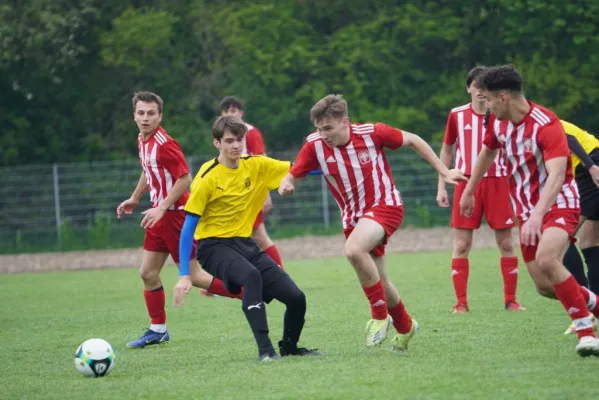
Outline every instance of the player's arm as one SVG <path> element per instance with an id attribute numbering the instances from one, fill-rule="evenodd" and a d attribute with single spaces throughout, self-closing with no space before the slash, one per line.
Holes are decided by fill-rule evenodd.
<path id="1" fill-rule="evenodd" d="M 191 213 L 187 213 L 180 236 L 179 249 L 180 260 L 179 269 L 179 276 L 190 276 L 189 263 L 193 248 L 194 234 L 200 220 L 200 216 Z"/>
<path id="2" fill-rule="evenodd" d="M 580 159 L 582 165 L 588 170 L 589 170 L 593 167 L 599 168 L 594 163 L 589 154 L 586 152 L 581 144 L 575 136 L 567 133 L 567 139 L 569 150 Z"/>
<path id="3" fill-rule="evenodd" d="M 450 112 L 448 116 L 441 150 L 439 156 L 439 158 L 443 164 L 449 169 L 450 167 L 453 149 L 453 146 L 457 139 L 457 128 L 454 114 Z M 441 175 L 439 175 L 438 183 L 437 202 L 440 207 L 448 208 L 450 204 L 445 182 Z"/>
<path id="4" fill-rule="evenodd" d="M 117 218 L 121 218 L 124 213 L 131 214 L 134 208 L 138 205 L 141 198 L 148 188 L 147 178 L 144 171 L 142 171 L 140 178 L 130 198 L 122 202 L 117 208 Z"/>

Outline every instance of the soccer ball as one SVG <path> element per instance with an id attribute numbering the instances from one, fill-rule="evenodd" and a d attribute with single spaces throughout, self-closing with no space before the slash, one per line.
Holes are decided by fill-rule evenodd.
<path id="1" fill-rule="evenodd" d="M 113 348 L 109 343 L 102 339 L 96 338 L 92 338 L 82 343 L 76 351 L 74 360 L 76 368 L 84 375 L 88 377 L 100 377 L 108 375 L 115 365 L 116 357 Z"/>

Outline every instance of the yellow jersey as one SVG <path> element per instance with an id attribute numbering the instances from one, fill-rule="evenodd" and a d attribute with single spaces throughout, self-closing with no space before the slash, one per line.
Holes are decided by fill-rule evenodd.
<path id="1" fill-rule="evenodd" d="M 562 120 L 561 119 L 561 123 L 566 133 L 567 134 L 575 137 L 581 145 L 586 153 L 590 154 L 594 149 L 599 148 L 599 140 L 593 135 L 573 124 L 569 122 Z M 573 153 L 571 153 L 572 167 L 572 171 L 574 175 L 576 168 L 580 163 L 580 158 Z"/>
<path id="2" fill-rule="evenodd" d="M 185 207 L 186 212 L 200 217 L 199 223 L 194 234 L 196 240 L 211 238 L 250 237 L 255 220 L 263 206 L 269 191 L 278 188 L 281 180 L 289 171 L 291 163 L 287 161 L 281 161 L 263 156 L 243 156 L 240 160 L 238 168 L 232 169 L 226 167 L 219 163 L 217 158 L 203 164 L 192 182 L 190 196 Z"/>

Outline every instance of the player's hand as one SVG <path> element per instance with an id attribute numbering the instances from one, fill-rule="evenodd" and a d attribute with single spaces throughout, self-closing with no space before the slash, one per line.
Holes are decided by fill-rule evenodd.
<path id="1" fill-rule="evenodd" d="M 468 178 L 464 176 L 462 172 L 460 170 L 456 169 L 450 169 L 447 174 L 443 175 L 443 179 L 446 183 L 454 185 L 458 185 L 456 184 L 460 181 L 468 182 Z"/>
<path id="2" fill-rule="evenodd" d="M 145 216 L 144 217 L 141 222 L 141 227 L 145 229 L 151 228 L 155 226 L 160 220 L 163 216 L 165 212 L 164 210 L 160 209 L 160 207 L 156 207 L 147 210 L 141 213 Z"/>
<path id="3" fill-rule="evenodd" d="M 278 191 L 281 196 L 286 196 L 290 195 L 294 193 L 295 189 L 294 185 L 289 182 L 285 180 L 283 180 L 280 185 Z"/>
<path id="4" fill-rule="evenodd" d="M 444 188 L 439 188 L 438 191 L 437 195 L 436 200 L 439 206 L 443 208 L 448 208 L 450 204 L 449 203 L 449 199 L 447 190 Z"/>
<path id="5" fill-rule="evenodd" d="M 130 198 L 121 203 L 117 208 L 116 210 L 117 218 L 120 219 L 123 214 L 131 214 L 135 208 L 136 208 L 139 203 L 138 201 Z"/>
<path id="6" fill-rule="evenodd" d="M 470 194 L 466 192 L 464 192 L 461 197 L 460 200 L 460 214 L 463 216 L 467 217 L 471 217 L 473 213 L 475 200 L 474 195 L 475 194 Z"/>
<path id="7" fill-rule="evenodd" d="M 589 169 L 589 173 L 591 176 L 593 181 L 598 188 L 599 186 L 599 166 L 595 165 L 594 165 Z"/>
<path id="8" fill-rule="evenodd" d="M 269 193 L 265 202 L 263 206 L 262 210 L 264 214 L 268 214 L 272 209 L 273 208 L 272 199 L 270 193 Z"/>
<path id="9" fill-rule="evenodd" d="M 174 289 L 174 303 L 175 307 L 181 307 L 184 303 L 184 298 L 186 294 L 190 293 L 192 286 L 191 276 L 181 276 Z"/>
<path id="10" fill-rule="evenodd" d="M 540 240 L 542 233 L 541 229 L 542 227 L 542 217 L 538 216 L 538 214 L 533 213 L 531 217 L 522 225 L 520 239 L 522 244 L 529 246 L 533 246 L 537 245 Z"/>

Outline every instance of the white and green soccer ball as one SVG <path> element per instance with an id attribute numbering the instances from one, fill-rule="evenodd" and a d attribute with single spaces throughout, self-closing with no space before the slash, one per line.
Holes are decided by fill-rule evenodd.
<path id="1" fill-rule="evenodd" d="M 82 374 L 88 377 L 102 377 L 108 375 L 114 367 L 116 361 L 116 357 L 112 346 L 105 340 L 97 338 L 92 338 L 82 343 L 78 348 L 75 354 L 75 366 Z"/>

